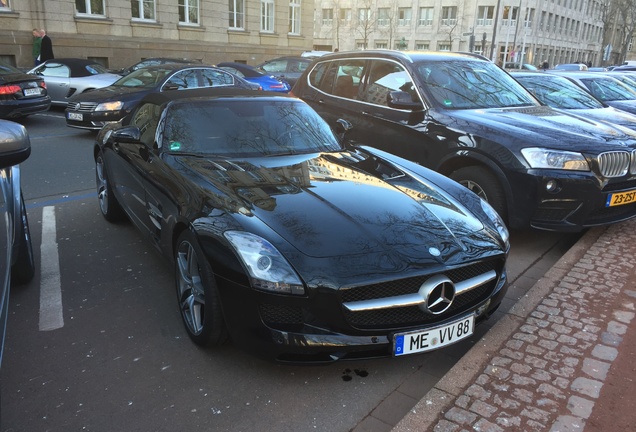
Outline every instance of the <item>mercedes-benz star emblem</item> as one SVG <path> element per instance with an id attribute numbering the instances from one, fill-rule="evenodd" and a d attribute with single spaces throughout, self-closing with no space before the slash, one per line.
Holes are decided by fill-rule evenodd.
<path id="1" fill-rule="evenodd" d="M 443 313 L 449 309 L 455 297 L 456 292 L 454 284 L 448 277 L 441 275 L 436 275 L 423 283 L 418 292 L 423 297 L 424 301 L 420 306 L 423 311 L 434 315 L 438 315 Z"/>

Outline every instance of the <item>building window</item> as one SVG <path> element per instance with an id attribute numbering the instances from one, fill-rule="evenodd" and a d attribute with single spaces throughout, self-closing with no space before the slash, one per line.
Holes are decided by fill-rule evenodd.
<path id="1" fill-rule="evenodd" d="M 438 47 L 438 51 L 451 51 L 451 45 L 448 43 L 439 43 Z"/>
<path id="2" fill-rule="evenodd" d="M 389 26 L 390 22 L 389 12 L 389 8 L 378 8 L 378 18 L 377 20 L 378 26 Z"/>
<path id="3" fill-rule="evenodd" d="M 387 42 L 375 42 L 375 48 L 378 49 L 387 49 L 388 47 L 388 46 Z"/>
<path id="4" fill-rule="evenodd" d="M 366 45 L 365 42 L 356 42 L 356 48 L 359 50 L 364 50 L 366 49 Z"/>
<path id="5" fill-rule="evenodd" d="M 366 22 L 370 20 L 371 16 L 371 12 L 370 8 L 359 8 L 358 11 L 358 21 L 361 22 Z"/>
<path id="6" fill-rule="evenodd" d="M 6 9 L 10 9 L 10 1 L 8 0 L 0 0 L 0 10 Z"/>
<path id="7" fill-rule="evenodd" d="M 421 9 L 420 7 L 419 18 L 419 25 L 424 26 L 431 26 L 433 21 L 433 8 L 431 7 L 422 7 Z"/>
<path id="8" fill-rule="evenodd" d="M 300 26 L 301 22 L 301 0 L 290 0 L 289 7 L 289 34 L 300 35 L 301 30 Z"/>
<path id="9" fill-rule="evenodd" d="M 154 21 L 156 14 L 156 9 L 155 0 L 131 0 L 131 4 L 132 18 L 134 19 Z"/>
<path id="10" fill-rule="evenodd" d="M 333 19 L 333 9 L 322 9 L 322 24 L 325 25 L 332 25 Z"/>
<path id="11" fill-rule="evenodd" d="M 187 24 L 199 24 L 199 0 L 179 0 L 179 22 Z"/>
<path id="12" fill-rule="evenodd" d="M 418 50 L 429 50 L 430 44 L 427 42 L 416 42 L 415 45 L 415 49 Z"/>
<path id="13" fill-rule="evenodd" d="M 481 6 L 478 8 L 478 12 L 477 25 L 480 26 L 493 26 L 494 6 Z"/>
<path id="14" fill-rule="evenodd" d="M 340 21 L 344 23 L 349 23 L 351 20 L 351 9 L 349 8 L 341 8 L 339 12 Z"/>
<path id="15" fill-rule="evenodd" d="M 261 32 L 274 32 L 274 15 L 275 7 L 274 0 L 261 0 Z"/>
<path id="16" fill-rule="evenodd" d="M 442 11 L 441 24 L 444 25 L 450 26 L 451 25 L 455 25 L 457 21 L 457 7 L 453 6 L 449 7 L 442 7 Z"/>
<path id="17" fill-rule="evenodd" d="M 76 8 L 76 13 L 86 15 L 99 15 L 104 16 L 105 14 L 104 4 L 103 0 L 75 0 Z"/>
<path id="18" fill-rule="evenodd" d="M 516 26 L 517 19 L 518 13 L 518 7 L 505 6 L 503 10 L 503 18 L 502 25 L 505 26 Z"/>
<path id="19" fill-rule="evenodd" d="M 229 0 L 229 27 L 235 29 L 244 29 L 244 0 Z"/>
<path id="20" fill-rule="evenodd" d="M 412 9 L 410 8 L 399 8 L 398 11 L 398 25 L 401 26 L 409 26 L 411 22 L 412 14 Z"/>

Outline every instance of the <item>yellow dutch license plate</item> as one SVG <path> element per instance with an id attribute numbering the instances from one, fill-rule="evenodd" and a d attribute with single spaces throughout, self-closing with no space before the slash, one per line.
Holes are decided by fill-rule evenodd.
<path id="1" fill-rule="evenodd" d="M 636 189 L 631 191 L 609 194 L 607 198 L 606 205 L 604 206 L 609 207 L 616 206 L 620 205 L 629 204 L 636 201 Z"/>

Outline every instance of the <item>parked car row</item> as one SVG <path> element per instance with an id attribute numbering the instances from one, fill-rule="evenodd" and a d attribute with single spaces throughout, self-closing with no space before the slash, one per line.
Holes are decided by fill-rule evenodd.
<path id="1" fill-rule="evenodd" d="M 250 68 L 235 64 L 212 65 L 167 63 L 139 68 L 101 89 L 71 96 L 66 111 L 68 126 L 99 129 L 94 146 L 97 197 L 102 215 L 108 222 L 128 218 L 173 265 L 177 300 L 186 332 L 195 344 L 217 346 L 230 336 L 236 346 L 282 362 L 330 362 L 335 360 L 415 354 L 440 348 L 471 336 L 477 324 L 496 311 L 506 290 L 506 262 L 509 250 L 508 227 L 574 231 L 636 217 L 636 130 L 630 114 L 610 108 L 587 93 L 570 72 L 557 75 L 535 72 L 526 75 L 563 80 L 548 86 L 522 82 L 526 74 L 510 75 L 487 59 L 465 54 L 368 50 L 325 54 L 302 63 L 293 60 L 297 80 L 289 96 L 281 86 L 263 93 L 267 82 Z"/>

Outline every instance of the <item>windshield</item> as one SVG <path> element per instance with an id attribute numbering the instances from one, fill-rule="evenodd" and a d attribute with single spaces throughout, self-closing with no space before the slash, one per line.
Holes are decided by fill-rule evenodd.
<path id="1" fill-rule="evenodd" d="M 190 101 L 171 104 L 165 117 L 165 127 L 159 141 L 164 151 L 180 153 L 208 155 L 224 157 L 251 157 L 336 151 L 341 150 L 341 146 L 324 120 L 311 108 L 303 102 L 296 100 L 250 99 Z"/>
<path id="2" fill-rule="evenodd" d="M 519 82 L 542 102 L 554 108 L 565 109 L 574 109 L 603 108 L 603 104 L 593 97 L 583 89 L 564 78 L 555 76 L 541 76 L 531 77 L 516 77 Z"/>
<path id="3" fill-rule="evenodd" d="M 142 68 L 130 73 L 112 84 L 114 86 L 123 87 L 146 88 L 153 88 L 160 84 L 166 75 L 167 75 L 173 71 L 169 69 L 157 69 L 159 68 L 148 69 Z"/>
<path id="4" fill-rule="evenodd" d="M 600 78 L 584 78 L 580 80 L 588 89 L 593 96 L 602 101 L 636 100 L 636 93 L 616 79 L 609 77 L 602 77 Z"/>
<path id="5" fill-rule="evenodd" d="M 493 63 L 481 61 L 462 61 L 446 60 L 442 61 L 431 61 L 416 63 L 415 69 L 427 92 L 439 105 L 447 109 L 475 109 L 516 107 L 537 105 L 537 103 L 527 91 L 517 82 Z"/>
<path id="6" fill-rule="evenodd" d="M 92 64 L 90 64 L 85 66 L 86 71 L 91 75 L 93 75 L 109 73 L 108 69 L 101 65 L 96 63 Z"/>

